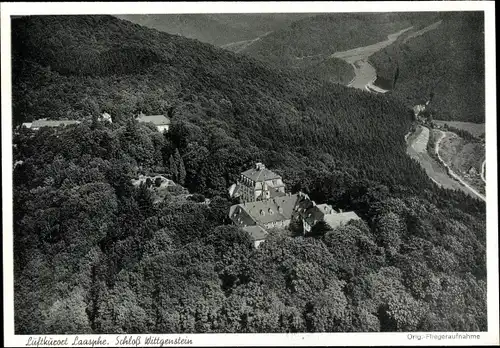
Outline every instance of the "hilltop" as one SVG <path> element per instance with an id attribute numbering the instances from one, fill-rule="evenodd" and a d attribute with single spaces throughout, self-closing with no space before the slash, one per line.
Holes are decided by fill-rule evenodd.
<path id="1" fill-rule="evenodd" d="M 337 66 L 337 71 L 326 75 L 330 78 L 336 78 L 339 82 L 348 83 L 354 75 L 352 67 L 342 60 L 330 57 L 333 53 L 372 44 L 386 40 L 388 35 L 412 26 L 417 27 L 437 16 L 435 13 L 333 13 L 329 14 L 323 14 L 298 20 L 286 27 L 269 34 L 239 52 L 276 65 L 297 68 L 307 64 L 310 72 L 320 61 L 326 64 Z"/>
<path id="2" fill-rule="evenodd" d="M 371 177 L 393 182 L 395 174 L 379 167 L 375 159 L 398 163 L 397 166 L 414 169 L 396 174 L 411 186 L 415 183 L 414 172 L 419 172 L 404 154 L 404 135 L 410 127 L 411 111 L 394 102 L 340 86 L 325 83 L 312 78 L 299 77 L 290 71 L 279 71 L 255 60 L 195 41 L 149 29 L 111 17 L 69 17 L 64 18 L 52 17 L 23 18 L 13 21 L 14 49 L 14 120 L 18 123 L 36 118 L 80 118 L 92 111 L 92 105 L 111 114 L 116 122 L 124 122 L 139 110 L 149 113 L 168 113 L 177 121 L 186 121 L 205 130 L 211 124 L 217 125 L 228 139 L 242 140 L 267 151 L 280 151 L 289 152 L 291 148 L 299 148 L 305 161 L 312 161 L 323 153 L 333 155 L 337 163 L 343 162 L 369 172 Z M 421 175 L 417 181 L 428 182 Z"/>
<path id="3" fill-rule="evenodd" d="M 15 331 L 19 334 L 187 333 L 437 331 L 486 331 L 485 205 L 460 193 L 440 189 L 429 180 L 420 166 L 406 155 L 405 135 L 412 127 L 413 111 L 394 97 L 376 95 L 315 79 L 201 42 L 147 28 L 109 16 L 32 16 L 13 20 L 13 110 L 15 124 L 39 118 L 82 120 L 65 128 L 15 129 L 13 135 L 14 279 Z M 296 237 L 279 228 L 269 232 L 269 238 L 255 251 L 248 235 L 228 221 L 229 207 L 233 204 L 226 191 L 254 162 L 261 162 L 281 176 L 291 192 L 302 191 L 318 204 L 329 203 L 335 209 L 354 211 L 361 219 L 332 229 L 325 226 L 312 234 Z M 159 133 L 154 126 L 134 121 L 136 112 L 167 114 L 172 120 L 168 133 Z M 136 181 L 149 177 L 149 185 L 161 185 L 160 175 L 173 180 L 182 193 L 168 187 L 159 195 Z M 112 116 L 113 123 L 97 121 L 104 110 Z"/>
<path id="4" fill-rule="evenodd" d="M 484 123 L 485 111 L 485 96 L 484 23 L 483 14 L 478 12 L 464 12 L 462 13 L 448 13 L 442 16 L 442 23 L 435 28 L 426 32 L 422 35 L 408 40 L 401 39 L 379 52 L 370 57 L 370 61 L 376 69 L 379 77 L 378 83 L 389 89 L 393 89 L 392 94 L 409 106 L 423 103 L 433 97 L 429 109 L 436 119 Z"/>
<path id="5" fill-rule="evenodd" d="M 123 19 L 154 29 L 195 39 L 218 46 L 240 41 L 253 39 L 264 34 L 286 26 L 296 20 L 313 15 L 307 14 L 281 14 L 277 13 L 261 14 L 255 14 L 149 14 L 141 15 L 137 14 L 127 15 L 117 15 L 116 17 Z"/>

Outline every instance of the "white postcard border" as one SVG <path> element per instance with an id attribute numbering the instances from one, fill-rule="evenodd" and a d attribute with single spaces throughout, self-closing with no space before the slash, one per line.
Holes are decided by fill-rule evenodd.
<path id="1" fill-rule="evenodd" d="M 392 345 L 472 345 L 499 344 L 498 281 L 498 233 L 497 168 L 496 128 L 496 62 L 495 39 L 495 3 L 487 1 L 397 1 L 389 2 L 196 2 L 154 3 L 150 2 L 94 3 L 1 3 L 1 21 L 2 111 L 2 188 L 4 287 L 4 346 L 26 346 L 29 338 L 35 339 L 41 337 L 56 339 L 68 339 L 68 346 L 73 346 L 76 335 L 14 335 L 13 310 L 13 242 L 12 189 L 12 151 L 11 114 L 10 19 L 10 15 L 75 14 L 185 13 L 229 13 L 302 12 L 306 13 L 323 12 L 385 12 L 438 11 L 485 11 L 486 109 L 486 118 L 487 198 L 487 284 L 488 332 L 447 333 L 326 333 L 274 334 L 180 334 L 158 335 L 126 335 L 128 337 L 140 337 L 143 345 L 147 336 L 161 337 L 163 339 L 184 339 L 191 340 L 193 346 L 255 346 L 296 345 L 300 346 L 337 345 Z M 120 346 L 136 346 L 116 344 L 117 337 L 124 338 L 124 335 L 78 335 L 79 339 L 93 340 L 106 339 L 109 347 Z M 427 338 L 429 335 L 480 335 L 480 339 L 447 339 Z M 178 340 L 178 344 L 164 344 L 182 346 Z"/>

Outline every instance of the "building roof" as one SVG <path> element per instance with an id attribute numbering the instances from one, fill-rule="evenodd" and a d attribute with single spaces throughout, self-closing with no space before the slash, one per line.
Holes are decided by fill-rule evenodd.
<path id="1" fill-rule="evenodd" d="M 230 197 L 239 197 L 240 185 L 236 184 L 232 184 L 228 190 Z"/>
<path id="2" fill-rule="evenodd" d="M 293 208 L 297 201 L 297 195 L 284 195 L 286 196 L 276 197 L 272 199 L 263 201 L 248 202 L 240 205 L 248 214 L 253 220 L 259 224 L 266 224 L 274 222 L 287 220 L 291 219 Z"/>
<path id="3" fill-rule="evenodd" d="M 321 210 L 324 214 L 329 214 L 336 213 L 336 211 L 330 205 L 326 204 L 321 204 L 317 205 L 317 208 Z"/>
<path id="4" fill-rule="evenodd" d="M 314 205 L 308 209 L 303 213 L 302 214 L 304 219 L 308 224 L 312 226 L 318 221 L 322 220 L 325 214 L 324 213 L 318 206 Z"/>
<path id="5" fill-rule="evenodd" d="M 298 195 L 298 200 L 295 209 L 299 214 L 303 215 L 306 211 L 307 210 L 313 207 L 315 203 L 311 200 L 310 199 L 308 195 L 301 192 L 299 192 Z"/>
<path id="6" fill-rule="evenodd" d="M 348 212 L 329 214 L 325 214 L 323 219 L 332 228 L 335 228 L 346 223 L 351 220 L 359 220 L 360 218 L 356 213 L 351 211 L 352 212 Z"/>
<path id="7" fill-rule="evenodd" d="M 144 115 L 139 115 L 136 119 L 140 122 L 148 123 L 152 123 L 156 125 L 157 126 L 166 125 L 170 125 L 171 122 L 170 119 L 163 115 L 152 115 L 148 116 Z"/>
<path id="8" fill-rule="evenodd" d="M 32 128 L 51 127 L 55 127 L 64 126 L 72 124 L 79 124 L 80 122 L 81 121 L 73 120 L 50 120 L 40 119 L 32 122 L 31 127 Z"/>
<path id="9" fill-rule="evenodd" d="M 254 242 L 266 239 L 268 232 L 260 226 L 256 225 L 252 226 L 243 227 L 242 230 L 248 233 Z"/>
<path id="10" fill-rule="evenodd" d="M 268 180 L 277 179 L 281 179 L 281 176 L 280 176 L 268 169 L 262 164 L 261 163 L 257 163 L 254 167 L 250 169 L 243 172 L 242 171 L 242 175 L 256 182 L 266 181 Z"/>
<path id="11" fill-rule="evenodd" d="M 287 220 L 291 219 L 294 207 L 297 201 L 297 195 L 286 195 L 278 197 L 269 200 L 250 202 L 235 205 L 231 206 L 229 214 L 230 218 L 238 225 L 244 225 L 248 226 L 258 224 L 266 224 L 274 222 Z"/>
<path id="12" fill-rule="evenodd" d="M 279 191 L 275 189 L 271 189 L 270 191 L 269 189 L 270 196 L 271 198 L 275 198 L 282 197 L 286 196 L 286 193 Z"/>
<path id="13" fill-rule="evenodd" d="M 230 207 L 229 216 L 234 223 L 239 226 L 243 226 L 243 227 L 255 225 L 256 221 L 252 219 L 241 204 L 237 204 Z"/>

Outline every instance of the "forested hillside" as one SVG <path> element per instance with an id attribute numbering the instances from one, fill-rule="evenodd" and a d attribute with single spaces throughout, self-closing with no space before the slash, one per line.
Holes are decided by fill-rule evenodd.
<path id="1" fill-rule="evenodd" d="M 247 14 L 155 14 L 140 15 L 136 14 L 128 15 L 117 15 L 116 17 L 123 19 L 154 29 L 195 39 L 218 46 L 238 41 L 253 39 L 266 33 L 272 31 L 285 27 L 294 21 L 312 15 L 299 13 L 271 13 L 255 14 L 249 13 Z"/>
<path id="2" fill-rule="evenodd" d="M 388 35 L 414 25 L 418 25 L 421 21 L 425 22 L 439 15 L 435 13 L 334 13 L 332 14 L 323 14 L 296 21 L 287 27 L 270 34 L 247 49 L 245 53 L 260 59 L 275 62 L 287 61 L 297 57 L 325 54 L 332 54 L 336 52 L 367 45 L 386 40 Z"/>
<path id="3" fill-rule="evenodd" d="M 287 67 L 302 70 L 307 74 L 343 84 L 347 84 L 354 76 L 353 68 L 347 63 L 339 59 L 329 57 L 333 53 L 372 44 L 386 40 L 388 35 L 412 26 L 416 28 L 421 26 L 439 16 L 435 13 L 332 13 L 319 15 L 298 20 L 286 27 L 269 34 L 245 48 L 240 52 L 279 67 Z"/>
<path id="4" fill-rule="evenodd" d="M 423 103 L 433 96 L 429 111 L 433 113 L 435 119 L 464 121 L 484 123 L 485 117 L 485 94 L 484 21 L 483 14 L 479 12 L 464 12 L 462 13 L 448 13 L 442 16 L 444 22 L 436 28 L 403 43 L 402 39 L 370 57 L 370 61 L 376 69 L 379 76 L 378 84 L 383 83 L 385 88 L 394 89 L 393 94 L 410 106 Z"/>
<path id="5" fill-rule="evenodd" d="M 412 111 L 392 97 L 378 96 L 285 71 L 280 72 L 263 63 L 206 44 L 146 28 L 109 16 L 47 16 L 13 19 L 13 108 L 15 124 L 42 117 L 79 119 L 84 122 L 62 129 L 16 130 L 14 137 L 14 201 L 15 333 L 109 333 L 395 331 L 469 331 L 486 330 L 485 205 L 460 193 L 441 190 L 431 182 L 417 163 L 406 156 L 404 136 L 411 127 Z M 291 191 L 303 190 L 317 202 L 356 211 L 364 220 L 331 230 L 320 229 L 310 236 L 294 237 L 279 229 L 256 251 L 247 235 L 228 223 L 228 185 L 257 160 L 281 174 Z M 141 172 L 170 174 L 186 188 L 211 199 L 209 206 L 182 198 L 175 190 L 162 203 L 154 204 L 147 186 L 133 187 L 129 181 Z M 134 112 L 169 114 L 173 123 L 171 131 L 163 136 L 150 126 L 134 122 Z M 97 116 L 105 110 L 113 116 L 113 124 L 98 123 Z"/>

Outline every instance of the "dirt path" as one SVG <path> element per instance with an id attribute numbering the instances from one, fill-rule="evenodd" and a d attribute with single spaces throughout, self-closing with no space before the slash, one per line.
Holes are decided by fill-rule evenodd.
<path id="1" fill-rule="evenodd" d="M 440 132 L 440 138 L 436 141 L 435 148 L 436 153 L 442 165 L 444 165 L 448 172 L 450 176 L 457 180 L 466 188 L 477 197 L 486 202 L 486 198 L 468 184 L 451 169 L 444 161 L 441 157 L 439 153 L 439 146 L 441 142 L 445 137 L 446 133 L 442 131 L 438 131 Z"/>
<path id="2" fill-rule="evenodd" d="M 258 41 L 262 38 L 270 34 L 273 31 L 270 31 L 258 37 L 253 39 L 234 42 L 233 42 L 219 46 L 222 48 L 238 53 L 245 49 L 251 45 Z"/>
<path id="3" fill-rule="evenodd" d="M 405 43 L 412 38 L 420 36 L 429 31 L 432 30 L 436 29 L 442 22 L 442 20 L 440 20 L 424 28 L 409 35 L 403 40 L 403 44 Z"/>

